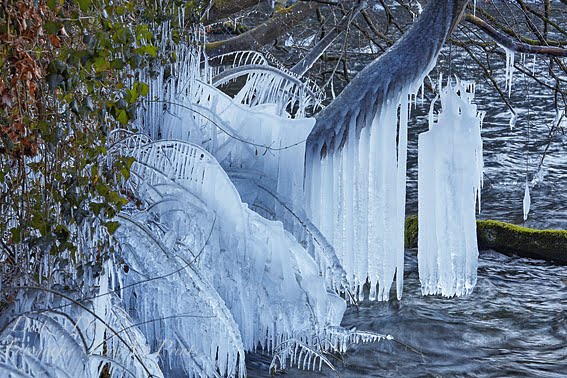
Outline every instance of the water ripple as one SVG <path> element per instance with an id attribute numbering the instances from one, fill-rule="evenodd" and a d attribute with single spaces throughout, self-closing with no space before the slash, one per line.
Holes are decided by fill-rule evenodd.
<path id="1" fill-rule="evenodd" d="M 420 292 L 415 252 L 406 252 L 406 267 L 404 297 L 401 301 L 393 300 L 387 303 L 362 303 L 358 309 L 348 308 L 342 326 L 392 335 L 396 341 L 383 341 L 375 344 L 353 345 L 343 359 L 333 359 L 338 375 L 328 369 L 318 372 L 305 372 L 292 369 L 287 372 L 290 377 L 475 377 L 565 377 L 567 370 L 567 267 L 530 259 L 505 256 L 492 251 L 482 252 L 479 260 L 478 283 L 472 295 L 465 298 L 445 298 L 434 296 L 423 297 Z M 248 363 L 250 377 L 268 377 L 268 356 L 252 355 Z"/>

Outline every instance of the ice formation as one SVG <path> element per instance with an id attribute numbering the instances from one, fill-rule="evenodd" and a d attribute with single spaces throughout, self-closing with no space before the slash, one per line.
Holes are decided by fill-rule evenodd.
<path id="1" fill-rule="evenodd" d="M 233 62 L 231 66 L 227 68 L 218 67 L 213 70 L 212 86 L 218 87 L 242 77 L 246 78 L 245 84 L 234 97 L 235 102 L 251 107 L 262 104 L 274 104 L 274 113 L 278 115 L 285 115 L 286 111 L 293 112 L 296 116 L 304 117 L 307 108 L 318 107 L 324 98 L 324 93 L 315 83 L 286 68 L 274 60 L 275 67 L 270 64 L 267 58 L 260 54 L 247 51 L 242 51 L 229 54 Z M 222 61 L 226 56 L 222 55 L 214 57 L 215 61 Z"/>
<path id="2" fill-rule="evenodd" d="M 476 235 L 475 202 L 480 200 L 480 192 L 483 168 L 481 130 L 482 114 L 477 111 L 477 107 L 472 102 L 474 94 L 468 91 L 469 87 L 458 81 L 454 86 L 450 83 L 442 89 L 440 95 L 442 110 L 436 123 L 433 119 L 433 105 L 430 111 L 429 131 L 420 134 L 418 144 L 418 260 L 422 294 L 440 294 L 444 296 L 466 295 L 472 292 L 477 280 L 477 263 L 478 251 Z"/>
<path id="3" fill-rule="evenodd" d="M 317 122 L 307 141 L 305 190 L 308 210 L 313 222 L 334 247 L 347 275 L 351 290 L 358 299 L 363 295 L 363 285 L 369 280 L 371 299 L 388 300 L 391 286 L 396 276 L 396 296 L 401 299 L 403 282 L 404 248 L 403 231 L 405 216 L 407 122 L 410 98 L 415 96 L 425 77 L 435 64 L 438 52 L 461 12 L 463 4 L 450 1 L 436 1 L 427 7 L 408 33 L 389 50 L 359 73 L 330 106 L 317 114 Z"/>
<path id="4" fill-rule="evenodd" d="M 121 357 L 108 362 L 112 376 L 119 376 L 123 365 L 136 376 L 245 376 L 244 352 L 262 348 L 275 353 L 275 362 L 284 366 L 289 362 L 315 368 L 330 362 L 322 355 L 325 350 L 342 350 L 361 336 L 356 331 L 338 330 L 346 304 L 335 292 L 345 284 L 345 275 L 333 249 L 302 210 L 305 140 L 315 121 L 276 115 L 282 107 L 277 104 L 242 104 L 202 81 L 208 75 L 198 68 L 198 52 L 180 50 L 181 63 L 175 67 L 176 80 L 164 81 L 163 74 L 143 79 L 150 83 L 151 102 L 140 110 L 138 129 L 146 133 L 122 138 L 109 148 L 109 153 L 128 154 L 136 158 L 125 190 L 136 198 L 137 206 L 131 205 L 116 218 L 122 224 L 116 234 L 121 258 L 108 267 L 107 274 L 90 283 L 101 286 L 95 295 L 114 299 L 113 305 L 123 318 L 119 324 L 107 322 L 96 328 L 96 345 L 111 347 Z M 21 357 L 29 354 L 27 340 L 47 348 L 74 331 L 66 328 L 53 338 L 32 336 L 37 328 L 26 319 L 25 331 L 2 335 L 3 340 L 22 344 L 22 350 L 6 349 L 0 372 L 27 368 L 33 358 L 64 368 L 72 360 L 79 376 L 99 376 L 102 365 L 90 361 L 100 361 L 102 352 L 80 350 L 72 356 Z M 142 345 L 140 361 L 131 358 L 135 350 L 118 348 L 119 340 L 108 335 L 112 326 L 121 334 L 131 332 L 137 339 L 131 345 Z M 281 218 L 294 235 L 285 230 L 282 223 L 263 218 L 243 203 L 227 172 L 232 173 L 252 206 L 264 205 L 272 219 Z M 80 325 L 81 333 L 93 332 L 93 320 Z M 99 305 L 92 311 L 106 320 L 108 311 Z M 40 364 L 36 364 L 28 369 L 41 375 Z M 149 373 L 143 367 L 159 360 Z M 72 318 L 80 315 L 64 310 L 63 314 Z M 30 299 L 27 304 L 42 307 L 37 301 Z M 153 143 L 148 135 L 163 139 Z M 124 363 L 119 359 L 127 354 L 130 358 Z"/>
<path id="5" fill-rule="evenodd" d="M 401 96 L 406 99 L 393 99 L 389 105 L 383 107 L 370 126 L 362 129 L 358 141 L 356 135 L 356 125 L 351 125 L 349 138 L 343 149 L 341 154 L 327 154 L 319 163 L 308 166 L 306 189 L 310 212 L 312 219 L 336 250 L 339 258 L 347 274 L 351 290 L 362 300 L 362 287 L 368 278 L 372 284 L 370 294 L 370 299 L 388 300 L 390 286 L 396 273 L 400 284 L 397 295 L 401 297 L 401 278 L 403 270 L 403 232 L 405 201 L 405 183 L 408 101 L 407 93 Z M 401 102 L 401 119 L 398 124 L 398 106 Z"/>
<path id="6" fill-rule="evenodd" d="M 525 222 L 527 220 L 530 209 L 531 203 L 530 191 L 528 183 L 526 179 L 524 194 L 523 203 L 523 218 Z"/>
<path id="7" fill-rule="evenodd" d="M 131 264 L 125 286 L 147 277 L 160 277 L 169 272 L 177 272 L 149 287 L 140 284 L 138 289 L 124 291 L 124 302 L 130 304 L 136 320 L 165 319 L 140 326 L 154 350 L 159 350 L 159 340 L 180 340 L 177 344 L 163 346 L 161 350 L 171 361 L 166 365 L 172 370 L 178 358 L 171 354 L 186 343 L 191 352 L 205 352 L 197 356 L 202 366 L 207 366 L 205 376 L 219 370 L 223 376 L 244 375 L 243 350 L 254 350 L 258 345 L 272 352 L 282 342 L 293 338 L 312 346 L 317 339 L 325 339 L 326 326 L 338 326 L 346 306 L 343 300 L 327 288 L 315 261 L 279 223 L 266 220 L 247 208 L 225 172 L 211 155 L 199 146 L 179 141 L 158 141 L 134 147 L 136 181 L 132 189 L 147 203 L 148 210 L 123 218 L 124 227 L 121 231 L 122 245 L 127 246 L 125 259 Z M 186 366 L 178 366 L 178 371 L 198 375 L 203 373 L 192 371 L 195 365 L 188 361 Z M 177 300 L 171 303 L 172 294 Z"/>
<path id="8" fill-rule="evenodd" d="M 517 112 L 511 108 L 510 113 L 511 116 L 509 122 L 510 130 L 512 131 L 516 125 L 517 121 Z"/>
<path id="9" fill-rule="evenodd" d="M 505 80 L 505 88 L 506 90 L 507 88 L 509 97 L 511 96 L 511 90 L 513 78 L 513 74 L 515 71 L 514 63 L 515 57 L 515 51 L 504 47 L 506 53 L 506 57 Z"/>
<path id="10" fill-rule="evenodd" d="M 167 319 L 185 314 L 188 318 L 140 325 L 153 351 L 158 350 L 167 363 L 167 374 L 211 375 L 215 371 L 227 376 L 244 374 L 243 351 L 253 350 L 259 346 L 275 353 L 279 363 L 299 363 L 295 355 L 297 348 L 304 350 L 302 356 L 312 362 L 321 361 L 321 351 L 335 346 L 337 336 L 328 330 L 339 326 L 346 304 L 333 290 L 343 285 L 344 273 L 330 246 L 301 210 L 305 140 L 314 123 L 313 119 L 296 119 L 278 115 L 278 104 L 240 104 L 198 78 L 179 75 L 177 82 L 168 84 L 170 88 L 160 93 L 160 102 L 170 104 L 165 114 L 141 116 L 155 121 L 141 126 L 147 133 L 169 139 L 150 143 L 139 135 L 124 141 L 136 159 L 131 191 L 146 203 L 148 210 L 121 215 L 122 228 L 119 232 L 127 261 L 131 261 L 130 278 L 134 283 L 145 277 L 163 276 L 172 271 L 170 286 L 152 288 L 149 297 L 147 288 L 124 290 L 125 303 L 130 303 L 135 319 L 144 323 L 144 318 Z M 251 206 L 256 206 L 263 193 L 275 194 L 271 201 L 262 200 L 272 218 L 281 218 L 290 231 L 309 233 L 304 247 L 278 222 L 269 221 L 248 209 L 228 176 L 238 183 L 240 177 L 240 190 Z M 181 361 L 172 352 L 186 344 L 194 354 L 188 361 Z M 209 315 L 207 320 L 200 320 L 207 333 L 198 327 L 187 330 L 196 313 Z M 185 299 L 172 306 L 169 300 L 172 291 Z M 183 274 L 185 285 L 174 287 L 183 266 L 188 274 Z M 173 345 L 158 346 L 158 340 L 176 340 Z M 149 87 L 164 85 L 158 78 Z M 143 253 L 148 250 L 158 251 L 158 255 Z M 126 279 L 125 288 L 132 284 Z M 187 60 L 198 61 L 187 55 Z"/>
<path id="11" fill-rule="evenodd" d="M 184 260 L 194 259 L 199 272 L 211 283 L 227 305 L 238 326 L 245 348 L 250 351 L 260 344 L 271 351 L 279 341 L 290 337 L 307 338 L 312 335 L 322 337 L 325 325 L 338 325 L 346 304 L 333 292 L 328 292 L 323 279 L 315 262 L 290 234 L 283 229 L 281 222 L 268 221 L 250 210 L 241 201 L 238 193 L 225 172 L 211 155 L 199 146 L 177 141 L 159 141 L 139 147 L 134 153 L 141 171 L 138 176 L 144 176 L 143 186 L 158 187 L 161 197 L 155 200 L 156 192 L 150 190 L 151 210 L 159 213 L 159 224 L 172 239 L 183 243 L 192 254 L 187 254 Z M 198 252 L 205 243 L 205 233 L 212 229 L 212 234 L 201 255 L 196 257 Z M 169 179 L 148 172 L 149 167 L 154 171 L 168 174 Z M 195 235 L 201 235 L 201 243 L 192 246 Z M 169 190 L 166 185 L 171 179 L 176 185 Z M 179 191 L 180 187 L 192 195 L 183 195 Z M 183 209 L 193 203 L 191 208 Z"/>
<path id="12" fill-rule="evenodd" d="M 163 377 L 156 355 L 150 353 L 145 338 L 131 318 L 123 309 L 120 299 L 113 294 L 78 302 L 73 297 L 73 293 L 59 293 L 55 291 L 37 288 L 28 291 L 25 296 L 19 296 L 12 307 L 4 311 L 0 321 L 3 327 L 0 333 L 0 374 L 4 377 L 74 377 L 97 378 L 106 373 L 113 377 L 126 376 L 144 376 Z M 100 280 L 101 290 L 108 291 L 109 280 Z M 52 309 L 45 312 L 44 308 Z"/>

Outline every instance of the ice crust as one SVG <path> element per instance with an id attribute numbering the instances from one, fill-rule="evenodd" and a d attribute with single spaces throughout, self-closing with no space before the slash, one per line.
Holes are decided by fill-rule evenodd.
<path id="1" fill-rule="evenodd" d="M 316 339 L 325 338 L 325 326 L 339 326 L 346 304 L 338 295 L 328 290 L 314 260 L 278 222 L 268 221 L 247 208 L 224 171 L 210 154 L 199 146 L 179 141 L 160 141 L 140 146 L 135 150 L 137 177 L 144 177 L 136 189 L 152 211 L 137 213 L 134 220 L 125 222 L 123 245 L 131 246 L 125 258 L 133 263 L 130 279 L 137 281 L 145 276 L 156 277 L 193 262 L 189 267 L 171 276 L 171 283 L 140 287 L 141 292 L 125 290 L 125 299 L 141 318 L 166 319 L 172 314 L 187 314 L 187 319 L 141 326 L 154 349 L 159 349 L 156 340 L 184 339 L 192 352 L 203 352 L 201 359 L 210 365 L 205 372 L 220 371 L 223 376 L 243 375 L 243 351 L 261 348 L 272 351 L 284 340 L 297 339 L 308 345 L 313 345 Z M 176 366 L 180 360 L 174 355 L 167 366 L 195 376 L 190 360 L 187 366 Z M 157 237 L 142 238 L 140 225 L 153 225 L 149 231 Z M 162 347 L 162 352 L 169 356 L 182 344 Z M 172 241 L 158 246 L 154 240 Z M 221 349 L 209 349 L 216 345 Z M 178 299 L 172 303 L 172 296 Z"/>

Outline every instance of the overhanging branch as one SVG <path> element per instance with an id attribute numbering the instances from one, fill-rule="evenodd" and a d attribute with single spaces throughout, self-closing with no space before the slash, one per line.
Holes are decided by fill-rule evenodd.
<path id="1" fill-rule="evenodd" d="M 208 19 L 204 22 L 207 24 L 213 23 L 237 13 L 252 7 L 261 3 L 263 0 L 249 0 L 227 1 L 221 1 L 217 0 L 213 2 L 211 8 L 208 13 Z"/>
<path id="2" fill-rule="evenodd" d="M 226 40 L 208 43 L 206 45 L 206 50 L 209 57 L 213 57 L 219 55 L 241 50 L 254 50 L 269 43 L 298 25 L 314 11 L 321 4 L 311 1 L 306 2 L 298 2 L 289 7 L 281 9 L 275 11 L 273 17 L 255 28 L 237 36 Z"/>
<path id="3" fill-rule="evenodd" d="M 517 41 L 501 32 L 483 20 L 471 14 L 466 14 L 465 19 L 482 30 L 500 45 L 510 50 L 521 53 L 527 53 L 559 57 L 567 57 L 567 49 L 551 46 L 534 45 Z"/>

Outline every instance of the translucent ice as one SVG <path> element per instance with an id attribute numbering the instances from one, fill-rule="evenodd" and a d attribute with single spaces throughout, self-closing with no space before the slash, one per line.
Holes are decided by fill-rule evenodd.
<path id="1" fill-rule="evenodd" d="M 441 294 L 445 296 L 463 295 L 468 294 L 473 290 L 477 279 L 477 259 L 478 253 L 476 237 L 475 200 L 479 199 L 483 165 L 482 156 L 482 143 L 480 133 L 481 117 L 472 101 L 473 94 L 466 91 L 465 86 L 458 82 L 454 87 L 449 83 L 441 92 L 442 109 L 437 122 L 430 122 L 430 130 L 419 135 L 418 152 L 418 215 L 419 219 L 418 250 L 419 274 L 423 294 Z"/>
<path id="2" fill-rule="evenodd" d="M 319 267 L 306 250 L 279 223 L 264 219 L 243 204 L 238 193 L 225 172 L 213 157 L 201 147 L 180 141 L 160 141 L 138 146 L 132 153 L 137 158 L 134 168 L 136 179 L 132 188 L 148 205 L 148 211 L 123 216 L 122 241 L 126 253 L 125 257 L 132 266 L 130 275 L 135 281 L 145 277 L 168 277 L 147 287 L 140 286 L 138 295 L 126 294 L 126 303 L 134 303 L 138 320 L 163 319 L 184 313 L 186 318 L 171 322 L 155 322 L 141 326 L 152 346 L 157 349 L 156 340 L 173 338 L 176 343 L 161 348 L 172 372 L 196 375 L 192 361 L 180 361 L 173 351 L 186 344 L 207 368 L 204 375 L 217 370 L 228 376 L 244 374 L 242 351 L 261 347 L 273 352 L 283 341 L 295 339 L 312 346 L 326 336 L 326 327 L 339 325 L 346 305 L 338 295 L 327 290 L 325 278 L 320 275 Z M 168 234 L 174 234 L 174 248 L 169 249 L 162 241 Z M 154 189 L 141 192 L 142 183 Z M 199 327 L 189 326 L 187 322 L 199 322 Z"/>
<path id="3" fill-rule="evenodd" d="M 524 194 L 523 203 L 523 217 L 524 221 L 527 220 L 530 209 L 531 201 L 529 186 L 527 180 L 526 181 Z"/>

